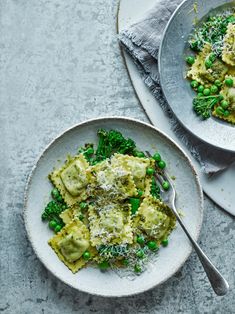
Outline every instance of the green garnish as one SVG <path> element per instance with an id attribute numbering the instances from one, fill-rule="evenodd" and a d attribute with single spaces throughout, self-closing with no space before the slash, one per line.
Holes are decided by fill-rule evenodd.
<path id="1" fill-rule="evenodd" d="M 198 97 L 194 98 L 193 101 L 193 108 L 197 115 L 203 117 L 201 118 L 206 119 L 210 117 L 211 116 L 211 112 L 214 106 L 218 103 L 219 99 L 218 95 L 216 96 Z"/>

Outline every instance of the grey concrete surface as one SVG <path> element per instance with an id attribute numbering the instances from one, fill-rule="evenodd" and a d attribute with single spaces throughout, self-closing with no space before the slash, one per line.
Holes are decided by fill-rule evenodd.
<path id="1" fill-rule="evenodd" d="M 27 238 L 22 219 L 23 197 L 26 178 L 38 155 L 54 136 L 71 125 L 89 118 L 107 115 L 124 115 L 148 121 L 135 96 L 122 61 L 115 32 L 117 1 L 112 0 L 0 0 L 0 126 L 1 130 L 0 163 L 1 167 L 0 190 L 1 207 L 0 222 L 0 284 L 0 312 L 6 314 L 17 313 L 44 313 L 48 314 L 95 313 L 235 313 L 234 277 L 235 252 L 235 232 L 234 219 L 214 205 L 209 199 L 205 198 L 205 217 L 199 242 L 214 262 L 228 279 L 231 286 L 231 292 L 225 297 L 216 297 L 209 285 L 195 254 L 190 257 L 183 267 L 175 276 L 159 287 L 144 294 L 122 299 L 105 299 L 78 292 L 60 282 L 46 270 L 36 257 Z"/>

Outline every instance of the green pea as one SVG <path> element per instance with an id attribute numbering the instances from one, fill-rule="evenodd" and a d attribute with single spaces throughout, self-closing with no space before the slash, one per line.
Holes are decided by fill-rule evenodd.
<path id="1" fill-rule="evenodd" d="M 204 96 L 203 93 L 199 93 L 198 92 L 197 97 L 203 97 Z"/>
<path id="2" fill-rule="evenodd" d="M 157 152 L 153 155 L 153 159 L 158 162 L 161 161 L 161 155 Z"/>
<path id="3" fill-rule="evenodd" d="M 145 255 L 143 250 L 141 249 L 136 252 L 136 256 L 139 258 L 143 258 L 144 256 Z"/>
<path id="4" fill-rule="evenodd" d="M 81 213 L 78 217 L 80 221 L 81 219 L 81 222 L 84 218 L 84 215 L 82 214 Z"/>
<path id="5" fill-rule="evenodd" d="M 53 220 L 52 219 L 49 223 L 49 227 L 52 229 L 53 229 L 57 226 L 57 222 Z"/>
<path id="6" fill-rule="evenodd" d="M 224 99 L 224 97 L 221 93 L 218 98 L 219 100 L 220 101 Z"/>
<path id="7" fill-rule="evenodd" d="M 205 88 L 203 91 L 204 96 L 209 96 L 210 94 L 210 89 L 209 88 Z"/>
<path id="8" fill-rule="evenodd" d="M 54 229 L 56 233 L 60 231 L 62 228 L 62 226 L 58 224 L 57 224 Z"/>
<path id="9" fill-rule="evenodd" d="M 85 202 L 81 202 L 79 205 L 81 209 L 86 209 L 88 206 L 89 205 Z"/>
<path id="10" fill-rule="evenodd" d="M 216 113 L 219 115 L 223 115 L 224 113 L 224 109 L 220 106 L 219 105 L 216 109 Z"/>
<path id="11" fill-rule="evenodd" d="M 227 117 L 230 115 L 230 112 L 227 110 L 225 110 L 223 114 L 226 118 Z"/>
<path id="12" fill-rule="evenodd" d="M 229 103 L 225 100 L 222 100 L 220 104 L 223 109 L 227 109 L 229 107 Z"/>
<path id="13" fill-rule="evenodd" d="M 210 68 L 212 65 L 212 61 L 208 59 L 206 59 L 205 64 L 206 68 Z"/>
<path id="14" fill-rule="evenodd" d="M 190 65 L 191 65 L 195 62 L 195 58 L 193 56 L 189 56 L 186 58 L 186 62 Z"/>
<path id="15" fill-rule="evenodd" d="M 91 256 L 89 251 L 85 251 L 83 254 L 83 258 L 86 260 L 89 260 Z"/>
<path id="16" fill-rule="evenodd" d="M 143 196 L 144 192 L 142 190 L 138 190 L 138 196 L 141 197 Z"/>
<path id="17" fill-rule="evenodd" d="M 221 81 L 217 79 L 217 80 L 214 81 L 214 84 L 218 87 L 220 87 L 222 85 Z"/>
<path id="18" fill-rule="evenodd" d="M 170 185 L 168 181 L 164 181 L 162 184 L 163 189 L 167 191 L 168 189 L 169 191 Z"/>
<path id="19" fill-rule="evenodd" d="M 225 78 L 225 83 L 228 87 L 232 87 L 233 85 L 233 79 L 231 78 L 227 78 L 226 80 Z"/>
<path id="20" fill-rule="evenodd" d="M 209 56 L 209 60 L 212 62 L 214 62 L 216 58 L 216 55 L 213 53 L 212 52 Z"/>
<path id="21" fill-rule="evenodd" d="M 158 246 L 157 246 L 156 242 L 152 241 L 149 241 L 147 244 L 148 248 L 153 251 L 158 250 Z"/>
<path id="22" fill-rule="evenodd" d="M 157 164 L 160 169 L 164 169 L 166 166 L 166 165 L 165 161 L 161 160 L 161 161 L 157 163 Z"/>
<path id="23" fill-rule="evenodd" d="M 110 267 L 110 263 L 109 265 L 108 261 L 104 261 L 98 264 L 98 265 L 101 270 L 105 270 L 109 268 Z"/>
<path id="24" fill-rule="evenodd" d="M 146 174 L 149 175 L 153 175 L 155 171 L 153 168 L 149 167 L 146 169 Z"/>
<path id="25" fill-rule="evenodd" d="M 145 242 L 145 240 L 143 236 L 137 236 L 136 241 L 140 244 L 144 244 Z"/>
<path id="26" fill-rule="evenodd" d="M 90 147 L 84 152 L 88 155 L 92 155 L 94 153 L 94 149 L 91 147 Z"/>
<path id="27" fill-rule="evenodd" d="M 51 194 L 54 199 L 56 199 L 60 197 L 61 197 L 60 194 L 59 190 L 57 188 L 53 188 L 55 189 L 52 189 Z"/>
<path id="28" fill-rule="evenodd" d="M 136 264 L 134 267 L 134 271 L 137 273 L 140 273 L 142 270 L 140 266 L 141 265 Z"/>
<path id="29" fill-rule="evenodd" d="M 146 156 L 145 155 L 143 152 L 137 152 L 136 155 L 136 157 L 142 158 Z"/>
<path id="30" fill-rule="evenodd" d="M 210 89 L 210 90 L 212 94 L 216 94 L 218 91 L 218 87 L 216 85 L 212 85 Z"/>
<path id="31" fill-rule="evenodd" d="M 140 199 L 138 198 L 130 198 L 129 201 L 131 205 L 131 211 L 133 215 L 136 213 L 140 205 Z"/>
<path id="32" fill-rule="evenodd" d="M 197 89 L 198 92 L 202 93 L 204 90 L 204 86 L 203 85 L 199 85 Z"/>
<path id="33" fill-rule="evenodd" d="M 123 265 L 128 266 L 129 264 L 129 263 L 128 259 L 123 259 L 122 262 Z"/>
<path id="34" fill-rule="evenodd" d="M 192 80 L 190 84 L 192 88 L 197 88 L 199 84 L 198 83 L 196 80 L 193 80 L 193 82 Z"/>
<path id="35" fill-rule="evenodd" d="M 169 246 L 168 245 L 168 241 L 169 243 L 168 239 L 163 239 L 161 243 L 163 247 Z"/>

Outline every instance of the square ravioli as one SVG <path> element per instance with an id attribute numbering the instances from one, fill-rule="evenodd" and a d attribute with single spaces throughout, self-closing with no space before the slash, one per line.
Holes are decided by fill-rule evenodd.
<path id="1" fill-rule="evenodd" d="M 74 274 L 88 262 L 82 256 L 85 251 L 89 251 L 92 258 L 96 254 L 96 250 L 90 246 L 90 236 L 89 231 L 85 225 L 79 220 L 75 219 L 68 224 L 59 232 L 52 238 L 48 242 L 59 258 Z"/>
<path id="2" fill-rule="evenodd" d="M 147 175 L 146 177 L 146 171 L 148 167 L 154 167 L 154 160 L 152 160 L 148 158 L 142 158 L 126 155 L 119 154 L 115 154 L 111 159 L 111 165 L 115 166 L 116 167 L 121 167 L 125 169 L 130 172 L 134 180 L 135 184 L 137 188 L 143 191 L 145 190 L 147 181 L 150 179 Z"/>
<path id="3" fill-rule="evenodd" d="M 235 25 L 230 23 L 228 25 L 226 34 L 224 38 L 223 45 L 222 56 L 222 60 L 226 63 L 230 65 L 235 66 Z"/>
<path id="4" fill-rule="evenodd" d="M 88 218 L 88 213 L 87 209 L 82 209 L 79 204 L 74 204 L 68 208 L 60 214 L 60 218 L 63 220 L 64 224 L 67 224 L 71 222 L 71 220 L 75 219 L 75 218 L 79 219 L 87 226 L 89 225 Z"/>
<path id="5" fill-rule="evenodd" d="M 228 70 L 228 68 L 220 59 L 216 58 L 216 60 L 215 60 L 210 68 L 206 68 L 205 63 L 206 59 L 209 58 L 211 51 L 212 53 L 211 45 L 209 44 L 205 44 L 202 51 L 197 55 L 196 59 L 191 68 L 188 72 L 187 75 L 188 78 L 198 81 L 200 84 L 205 85 L 209 83 L 213 83 L 216 80 L 224 81 L 223 80 Z"/>
<path id="6" fill-rule="evenodd" d="M 89 212 L 90 232 L 91 242 L 93 246 L 98 246 L 103 244 L 107 244 L 111 245 L 116 244 L 124 244 L 133 242 L 133 236 L 131 222 L 131 218 L 130 205 L 128 204 L 106 203 L 100 204 L 95 204 L 89 207 L 88 214 Z"/>
<path id="7" fill-rule="evenodd" d="M 73 157 L 69 157 L 65 164 L 60 168 L 53 171 L 49 176 L 49 178 L 54 185 L 60 192 L 64 200 L 68 205 L 72 205 L 83 200 L 87 198 L 86 188 L 89 182 L 89 175 L 87 171 L 89 165 L 86 160 L 82 153 L 77 156 Z"/>
<path id="8" fill-rule="evenodd" d="M 132 176 L 129 170 L 124 168 L 121 166 L 113 166 L 109 161 L 105 160 L 105 161 L 101 162 L 94 166 L 90 167 L 91 183 L 89 187 L 89 193 L 96 197 L 109 198 L 117 200 L 122 200 L 129 197 L 133 196 L 137 194 L 137 190 Z"/>
<path id="9" fill-rule="evenodd" d="M 165 204 L 159 200 L 151 196 L 145 197 L 140 206 L 136 215 L 133 219 L 133 226 L 138 235 L 138 230 L 145 233 L 149 238 L 152 238 L 160 242 L 169 235 L 175 226 L 176 222 L 176 219 L 170 208 Z"/>

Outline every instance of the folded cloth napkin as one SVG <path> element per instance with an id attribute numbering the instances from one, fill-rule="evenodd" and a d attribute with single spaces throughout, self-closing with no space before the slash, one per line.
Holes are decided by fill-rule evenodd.
<path id="1" fill-rule="evenodd" d="M 120 43 L 131 56 L 136 64 L 143 80 L 150 89 L 165 112 L 168 116 L 170 122 L 173 129 L 179 137 L 187 146 L 194 157 L 198 160 L 201 165 L 202 169 L 205 173 L 212 174 L 225 169 L 235 161 L 235 154 L 218 149 L 203 142 L 190 133 L 182 126 L 178 123 L 171 111 L 162 94 L 159 82 L 158 63 L 157 63 L 159 47 L 164 29 L 170 17 L 178 5 L 180 4 L 181 0 L 158 0 L 155 6 L 145 14 L 143 18 L 136 23 L 132 25 L 127 29 L 123 30 L 119 35 Z"/>

